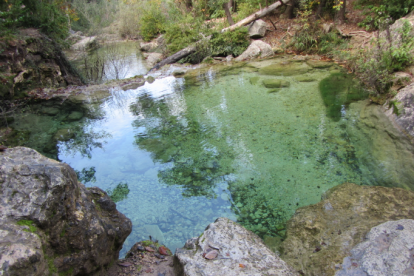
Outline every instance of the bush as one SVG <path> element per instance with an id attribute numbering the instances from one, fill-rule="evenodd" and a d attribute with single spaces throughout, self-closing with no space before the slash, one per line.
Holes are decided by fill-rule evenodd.
<path id="1" fill-rule="evenodd" d="M 299 52 L 326 54 L 330 54 L 340 45 L 345 42 L 343 40 L 337 33 L 333 31 L 326 34 L 319 24 L 319 21 L 314 21 L 310 18 L 312 13 L 309 11 L 300 12 L 302 27 L 296 31 L 294 36 L 290 45 L 293 49 Z"/>
<path id="2" fill-rule="evenodd" d="M 374 30 L 381 29 L 382 27 L 393 23 L 400 18 L 406 15 L 411 11 L 414 10 L 414 0 L 359 0 L 356 7 L 363 9 L 366 16 L 364 20 L 358 24 L 360 27 L 364 27 L 368 30 Z"/>
<path id="3" fill-rule="evenodd" d="M 237 56 L 241 55 L 246 49 L 249 45 L 248 30 L 247 28 L 239 28 L 233 31 L 223 32 L 225 33 L 217 32 L 213 33 L 212 37 L 210 41 L 210 44 L 212 55 L 217 56 L 226 56 L 230 55 Z"/>
<path id="4" fill-rule="evenodd" d="M 399 29 L 395 30 L 398 35 L 392 37 L 389 28 L 380 35 L 379 30 L 376 39 L 371 42 L 373 47 L 369 50 L 365 49 L 361 51 L 354 64 L 354 70 L 365 84 L 369 87 L 374 88 L 375 92 L 379 94 L 387 93 L 393 82 L 392 72 L 402 70 L 414 62 L 412 52 L 414 48 L 414 37 L 410 36 L 412 28 L 410 24 L 407 20 L 404 20 L 402 25 Z"/>

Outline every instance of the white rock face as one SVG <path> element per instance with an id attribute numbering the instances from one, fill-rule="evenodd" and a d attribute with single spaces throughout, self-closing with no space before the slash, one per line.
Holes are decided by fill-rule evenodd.
<path id="1" fill-rule="evenodd" d="M 234 60 L 239 61 L 241 61 L 254 58 L 261 57 L 263 58 L 272 56 L 274 54 L 272 49 L 270 45 L 260 40 L 257 40 L 252 42 L 246 50 L 239 56 Z"/>
<path id="2" fill-rule="evenodd" d="M 359 244 L 351 250 L 351 255 L 345 258 L 342 266 L 342 270 L 338 271 L 334 276 L 363 276 L 367 275 L 372 276 L 407 275 L 414 275 L 414 254 L 414 220 L 408 219 L 391 221 L 384 223 L 372 228 L 367 235 L 367 240 Z"/>
<path id="3" fill-rule="evenodd" d="M 250 38 L 255 38 L 253 39 L 261 38 L 265 36 L 267 26 L 265 22 L 262 20 L 260 19 L 255 21 L 250 25 L 249 30 L 249 34 Z"/>
<path id="4" fill-rule="evenodd" d="M 98 44 L 96 35 L 91 37 L 84 37 L 79 41 L 73 45 L 71 46 L 71 50 L 76 51 L 84 51 L 89 49 L 90 48 L 95 48 L 97 45 Z"/>
<path id="5" fill-rule="evenodd" d="M 264 275 L 299 275 L 265 245 L 257 235 L 247 230 L 238 224 L 226 218 L 218 218 L 214 223 L 210 224 L 200 237 L 191 239 L 187 241 L 185 247 L 176 251 L 175 269 L 176 275 L 194 276 L 198 275 L 221 276 L 251 276 L 255 275 L 259 276 Z M 216 255 L 211 253 L 203 258 L 203 253 L 208 253 L 209 250 L 218 253 L 217 257 L 210 259 L 205 258 Z"/>

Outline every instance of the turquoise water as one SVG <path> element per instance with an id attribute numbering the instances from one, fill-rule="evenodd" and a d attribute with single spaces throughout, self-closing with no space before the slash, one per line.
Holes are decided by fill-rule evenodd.
<path id="1" fill-rule="evenodd" d="M 183 245 L 186 239 L 200 235 L 207 225 L 222 216 L 238 221 L 263 237 L 284 237 L 286 222 L 298 207 L 317 203 L 326 190 L 344 182 L 376 186 L 390 168 L 365 163 L 370 152 L 370 137 L 366 139 L 358 124 L 362 104 L 352 105 L 354 101 L 364 98 L 364 92 L 358 88 L 351 76 L 343 74 L 333 64 L 331 68 L 311 69 L 299 75 L 279 76 L 261 74 L 261 68 L 277 62 L 287 62 L 285 58 L 234 66 L 222 66 L 188 72 L 184 78 L 164 77 L 133 90 L 121 91 L 114 90 L 103 100 L 80 104 L 50 102 L 31 105 L 30 112 L 17 115 L 11 127 L 22 136 L 23 144 L 69 164 L 76 170 L 86 186 L 97 186 L 115 195 L 119 184 L 124 187 L 122 196 L 118 197 L 117 208 L 133 221 L 133 231 L 124 245 L 123 254 L 137 241 L 152 236 L 172 250 Z M 283 88 L 265 88 L 263 80 L 275 82 L 283 80 Z"/>

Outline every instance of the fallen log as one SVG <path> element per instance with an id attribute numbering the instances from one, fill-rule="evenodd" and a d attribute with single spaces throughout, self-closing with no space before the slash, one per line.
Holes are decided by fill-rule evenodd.
<path id="1" fill-rule="evenodd" d="M 290 2 L 292 0 L 279 0 L 279 1 L 245 18 L 233 25 L 229 27 L 222 29 L 221 32 L 224 32 L 229 30 L 231 31 L 235 29 L 250 23 L 253 21 L 265 16 L 275 9 Z M 202 41 L 201 40 L 185 48 L 170 56 L 158 63 L 152 68 L 148 71 L 150 72 L 153 70 L 157 70 L 163 66 L 167 64 L 174 63 L 196 51 L 196 45 Z M 204 39 L 210 39 L 210 36 Z"/>
<path id="2" fill-rule="evenodd" d="M 170 56 L 158 63 L 152 68 L 148 71 L 150 72 L 153 70 L 157 70 L 163 66 L 167 64 L 169 64 L 174 63 L 187 56 L 196 51 L 196 46 L 194 45 L 190 45 L 190 46 L 185 48 Z"/>
<path id="3" fill-rule="evenodd" d="M 279 0 L 279 1 L 263 9 L 262 9 L 255 13 L 245 18 L 233 25 L 228 27 L 221 30 L 221 32 L 230 31 L 248 24 L 260 18 L 265 16 L 275 9 L 290 2 L 292 0 Z"/>

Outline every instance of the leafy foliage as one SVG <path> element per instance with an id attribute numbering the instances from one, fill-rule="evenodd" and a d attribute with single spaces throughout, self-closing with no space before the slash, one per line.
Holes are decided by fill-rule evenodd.
<path id="1" fill-rule="evenodd" d="M 321 54 L 327 54 L 331 53 L 334 49 L 344 42 L 338 34 L 337 32 L 333 32 L 325 33 L 323 29 L 320 26 L 319 21 L 312 20 L 310 11 L 304 11 L 300 13 L 301 27 L 295 34 L 292 41 L 291 45 L 294 50 L 301 52 L 315 52 Z"/>
<path id="2" fill-rule="evenodd" d="M 213 56 L 225 56 L 229 55 L 238 56 L 243 53 L 244 50 L 248 47 L 249 43 L 248 36 L 248 32 L 247 28 L 240 28 L 233 31 L 225 32 L 224 33 L 218 32 L 213 33 L 210 43 Z"/>
<path id="3" fill-rule="evenodd" d="M 73 12 L 64 1 L 58 0 L 37 1 L 33 0 L 8 0 L 0 4 L 0 21 L 5 24 L 0 24 L 0 30 L 1 34 L 7 33 L 21 27 L 31 27 L 40 28 L 43 33 L 60 42 L 67 37 L 69 28 L 68 19 Z"/>
<path id="4" fill-rule="evenodd" d="M 355 71 L 356 71 L 364 83 L 369 87 L 374 88 L 375 92 L 380 94 L 388 92 L 393 82 L 392 72 L 404 69 L 408 65 L 412 64 L 414 59 L 411 51 L 414 49 L 414 38 L 410 35 L 412 28 L 408 21 L 404 20 L 403 25 L 397 30 L 399 36 L 393 38 L 390 34 L 389 29 L 384 33 L 388 34 L 384 37 L 381 37 L 378 32 L 377 38 L 372 41 L 373 48 L 369 50 L 364 49 L 364 50 L 360 52 L 353 66 Z"/>
<path id="5" fill-rule="evenodd" d="M 364 10 L 366 17 L 359 25 L 366 28 L 368 30 L 373 30 L 380 29 L 384 26 L 391 24 L 396 20 L 406 15 L 411 11 L 414 10 L 414 0 L 358 0 L 357 7 Z"/>

